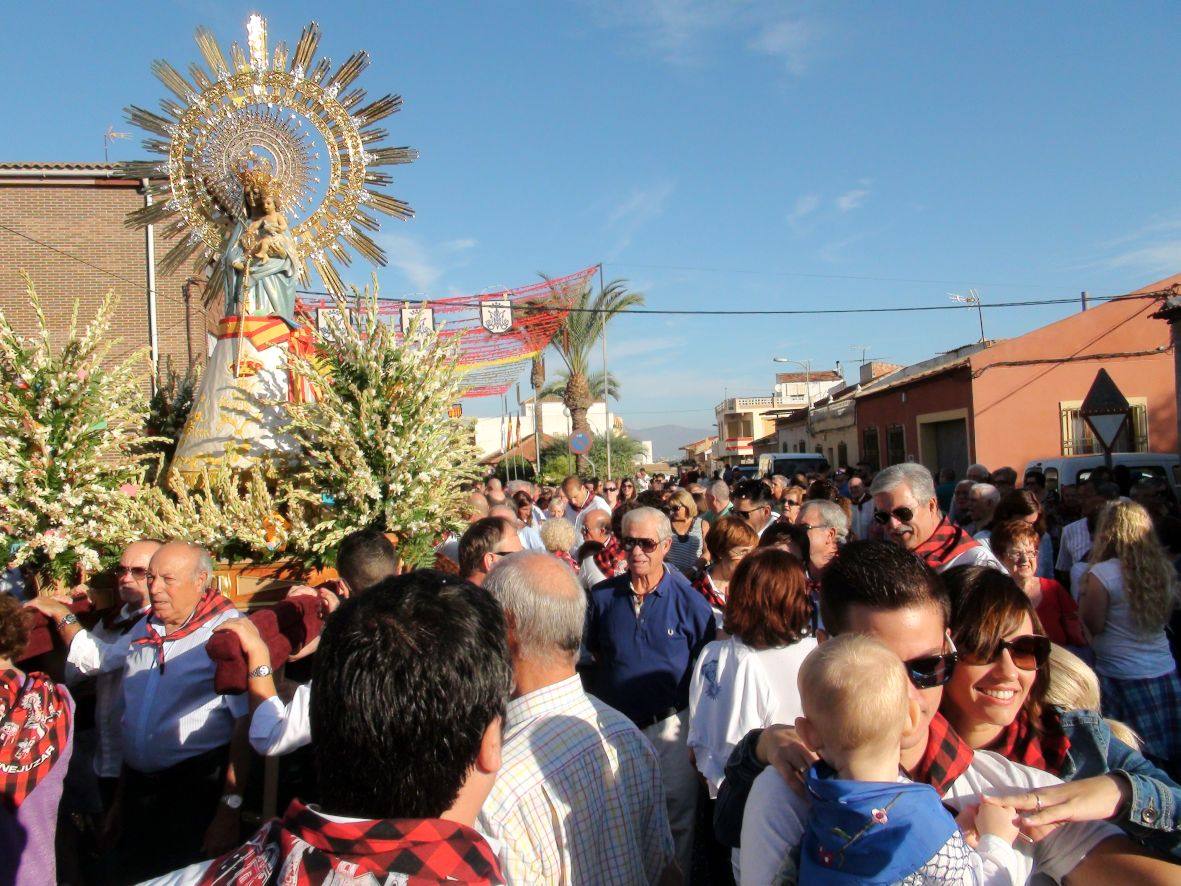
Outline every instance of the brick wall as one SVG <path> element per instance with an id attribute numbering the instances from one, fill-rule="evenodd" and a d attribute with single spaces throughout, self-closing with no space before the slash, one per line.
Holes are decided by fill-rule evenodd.
<path id="1" fill-rule="evenodd" d="M 24 294 L 21 270 L 29 272 L 37 288 L 53 333 L 64 339 L 75 297 L 80 300 L 79 325 L 91 318 L 106 291 L 114 287 L 120 299 L 111 328 L 119 340 L 111 354 L 123 354 L 149 345 L 146 231 L 124 228 L 125 214 L 144 205 L 138 182 L 90 177 L 39 179 L 8 177 L 0 170 L 0 241 L 0 306 L 18 331 L 32 333 L 36 322 Z M 190 286 L 188 299 L 184 291 L 190 268 L 186 267 L 167 277 L 157 275 L 157 326 L 162 370 L 170 364 L 178 371 L 205 359 L 207 318 L 200 282 Z M 156 259 L 162 258 L 172 243 L 155 232 Z M 5 229 L 11 228 L 40 243 L 33 242 Z M 214 305 L 213 318 L 220 313 L 220 305 Z"/>

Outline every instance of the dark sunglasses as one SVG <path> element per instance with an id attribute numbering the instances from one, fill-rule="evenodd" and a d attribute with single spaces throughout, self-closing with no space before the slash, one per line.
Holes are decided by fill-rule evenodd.
<path id="1" fill-rule="evenodd" d="M 959 654 L 949 637 L 947 643 L 951 650 L 946 653 L 917 657 L 903 662 L 910 680 L 916 689 L 927 689 L 945 685 L 951 678 Z"/>
<path id="2" fill-rule="evenodd" d="M 1001 640 L 989 655 L 970 655 L 965 653 L 961 656 L 965 662 L 977 665 L 991 664 L 997 661 L 1004 650 L 1008 650 L 1014 665 L 1021 670 L 1030 671 L 1039 670 L 1048 663 L 1052 644 L 1048 637 L 1040 635 L 1025 635 L 1009 640 Z"/>
<path id="3" fill-rule="evenodd" d="M 617 491 L 617 487 L 612 485 L 613 486 L 608 486 L 604 487 L 604 491 L 609 492 Z"/>
<path id="4" fill-rule="evenodd" d="M 126 567 L 121 565 L 117 565 L 114 570 L 117 577 L 127 574 L 136 580 L 143 580 L 147 575 L 148 570 L 143 567 Z"/>
<path id="5" fill-rule="evenodd" d="M 732 508 L 732 513 L 744 520 L 750 520 L 750 515 L 766 508 L 766 506 L 761 506 L 747 510 L 741 510 L 737 508 Z"/>
<path id="6" fill-rule="evenodd" d="M 638 546 L 646 553 L 650 553 L 654 552 L 661 542 L 646 538 L 624 537 L 620 541 L 621 545 L 626 551 L 630 551 Z"/>
<path id="7" fill-rule="evenodd" d="M 896 518 L 900 523 L 909 523 L 913 518 L 915 513 L 913 509 L 906 507 L 898 507 L 891 511 L 875 510 L 873 518 L 876 522 L 882 525 L 887 525 L 892 517 Z"/>

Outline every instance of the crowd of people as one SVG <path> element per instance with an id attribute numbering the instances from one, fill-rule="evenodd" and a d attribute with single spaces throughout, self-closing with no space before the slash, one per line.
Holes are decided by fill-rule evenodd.
<path id="1" fill-rule="evenodd" d="M 333 582 L 288 591 L 323 619 L 322 633 L 280 655 L 255 614 L 245 615 L 215 590 L 210 554 L 188 541 L 140 540 L 123 551 L 116 570 L 117 605 L 91 618 L 77 614 L 85 586 L 59 598 L 0 595 L 0 884 L 228 884 L 415 883 L 536 884 L 1025 883 L 1040 877 L 1067 883 L 1181 882 L 1181 696 L 1175 635 L 1181 522 L 1170 486 L 1098 468 L 1074 486 L 1050 489 L 1041 473 L 971 466 L 963 479 L 910 463 L 761 478 L 725 473 L 566 479 L 555 488 L 491 477 L 469 491 L 466 529 L 438 545 L 435 568 L 405 571 L 390 537 L 370 528 L 342 541 Z M 246 669 L 245 693 L 221 693 L 207 643 L 234 642 Z M 56 635 L 59 654 L 23 656 L 37 618 Z M 282 815 L 264 822 L 256 813 L 268 804 Z"/>

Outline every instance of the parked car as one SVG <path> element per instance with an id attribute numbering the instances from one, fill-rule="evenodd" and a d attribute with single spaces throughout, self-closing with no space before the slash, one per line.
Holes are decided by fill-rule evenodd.
<path id="1" fill-rule="evenodd" d="M 1037 468 L 1045 474 L 1047 491 L 1056 491 L 1063 487 L 1086 481 L 1094 470 L 1105 465 L 1103 454 L 1084 455 L 1046 458 L 1030 461 L 1025 468 L 1026 472 Z M 1132 484 L 1145 477 L 1167 481 L 1176 493 L 1181 498 L 1181 458 L 1177 454 L 1161 453 L 1113 453 L 1112 458 L 1113 466 L 1125 465 L 1131 473 Z"/>
<path id="2" fill-rule="evenodd" d="M 757 470 L 759 477 L 769 477 L 773 475 L 781 475 L 789 478 L 798 472 L 807 474 L 829 468 L 829 463 L 826 457 L 819 453 L 766 453 L 759 456 Z"/>

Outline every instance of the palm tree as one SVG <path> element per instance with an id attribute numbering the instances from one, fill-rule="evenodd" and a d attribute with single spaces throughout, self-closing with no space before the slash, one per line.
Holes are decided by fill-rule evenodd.
<path id="1" fill-rule="evenodd" d="M 627 290 L 624 280 L 612 280 L 596 296 L 589 285 L 574 301 L 562 324 L 551 341 L 551 345 L 566 366 L 565 381 L 562 391 L 563 402 L 570 413 L 573 433 L 592 433 L 586 414 L 594 399 L 594 393 L 602 389 L 601 373 L 598 386 L 593 388 L 589 368 L 590 357 L 608 322 L 615 316 L 626 309 L 644 304 L 644 295 Z M 584 467 L 589 462 L 580 455 L 579 464 Z"/>
<path id="2" fill-rule="evenodd" d="M 557 378 L 543 385 L 538 394 L 539 397 L 545 398 L 553 396 L 564 397 L 565 389 L 569 382 L 570 373 L 563 369 L 558 374 Z M 587 385 L 593 398 L 600 395 L 604 387 L 603 373 L 599 371 L 592 374 L 587 380 Z M 607 386 L 607 393 L 610 398 L 620 399 L 620 384 L 616 376 L 612 373 L 608 373 Z"/>

